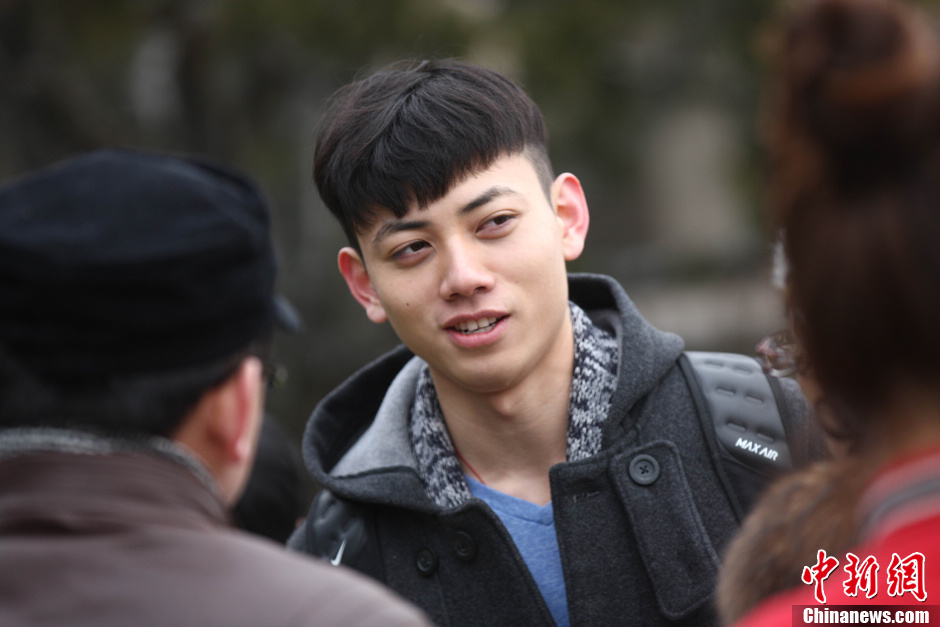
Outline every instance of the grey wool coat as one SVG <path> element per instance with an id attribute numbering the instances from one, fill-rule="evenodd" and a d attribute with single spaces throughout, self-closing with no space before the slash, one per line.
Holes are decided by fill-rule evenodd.
<path id="1" fill-rule="evenodd" d="M 617 337 L 620 349 L 619 377 L 604 428 L 602 451 L 589 459 L 558 464 L 550 470 L 552 503 L 572 625 L 711 625 L 716 622 L 712 598 L 722 552 L 739 525 L 740 514 L 707 441 L 707 426 L 698 415 L 690 385 L 680 365 L 684 347 L 680 337 L 657 330 L 643 319 L 618 283 L 601 275 L 570 275 L 570 297 L 597 325 Z M 421 607 L 440 625 L 553 625 L 553 619 L 512 540 L 495 513 L 478 498 L 448 510 L 434 505 L 417 473 L 407 426 L 420 361 L 402 346 L 359 371 L 320 403 L 308 423 L 302 447 L 309 470 L 322 489 L 307 519 L 288 542 L 292 548 L 339 561 L 376 578 Z M 778 389 L 795 422 L 803 422 L 807 408 L 793 381 Z M 791 454 L 798 463 L 817 454 L 811 446 L 791 442 Z M 764 477 L 747 478 L 758 485 Z"/>

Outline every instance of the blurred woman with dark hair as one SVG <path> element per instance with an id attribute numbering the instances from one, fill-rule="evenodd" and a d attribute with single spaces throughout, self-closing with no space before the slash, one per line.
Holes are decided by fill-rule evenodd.
<path id="1" fill-rule="evenodd" d="M 762 500 L 729 551 L 718 595 L 719 610 L 726 624 L 747 615 L 741 625 L 792 625 L 794 605 L 919 604 L 940 580 L 940 194 L 940 43 L 927 19 L 911 7 L 888 0 L 819 0 L 803 5 L 786 25 L 769 117 L 772 203 L 788 263 L 787 294 L 800 368 L 817 382 L 827 406 L 827 431 L 850 444 L 846 454 L 796 474 L 776 485 Z M 754 610 L 759 599 L 779 592 Z"/>

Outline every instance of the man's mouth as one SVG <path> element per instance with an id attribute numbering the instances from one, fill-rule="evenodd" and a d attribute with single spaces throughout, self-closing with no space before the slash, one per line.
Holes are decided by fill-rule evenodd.
<path id="1" fill-rule="evenodd" d="M 458 323 L 452 327 L 457 331 L 466 335 L 486 332 L 493 328 L 498 321 L 503 318 L 491 317 L 485 317 L 475 320 L 469 320 Z"/>

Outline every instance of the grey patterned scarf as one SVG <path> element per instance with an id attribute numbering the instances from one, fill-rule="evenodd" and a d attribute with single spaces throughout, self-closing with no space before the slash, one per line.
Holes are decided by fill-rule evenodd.
<path id="1" fill-rule="evenodd" d="M 590 457 L 600 451 L 603 426 L 607 417 L 611 396 L 616 386 L 619 357 L 619 346 L 615 338 L 592 324 L 589 318 L 577 305 L 569 302 L 575 347 L 574 365 L 569 403 L 569 421 L 567 437 L 567 461 L 576 461 Z M 412 445 L 418 462 L 419 473 L 426 486 L 429 497 L 442 508 L 454 508 L 472 498 L 447 429 L 428 366 L 421 369 L 411 413 L 410 429 Z"/>

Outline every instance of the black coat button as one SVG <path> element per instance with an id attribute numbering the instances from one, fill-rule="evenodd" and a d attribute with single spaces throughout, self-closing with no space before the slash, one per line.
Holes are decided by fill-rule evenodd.
<path id="1" fill-rule="evenodd" d="M 416 567 L 422 576 L 429 577 L 435 573 L 438 567 L 438 559 L 434 552 L 429 548 L 426 547 L 419 550 L 416 557 Z"/>
<path id="2" fill-rule="evenodd" d="M 474 559 L 477 553 L 477 547 L 475 541 L 467 532 L 459 531 L 454 534 L 453 545 L 454 551 L 460 560 L 469 561 Z"/>
<path id="3" fill-rule="evenodd" d="M 637 456 L 630 462 L 629 469 L 629 473 L 632 480 L 636 483 L 644 486 L 649 485 L 656 481 L 660 474 L 660 468 L 656 459 L 648 455 L 642 454 Z"/>

